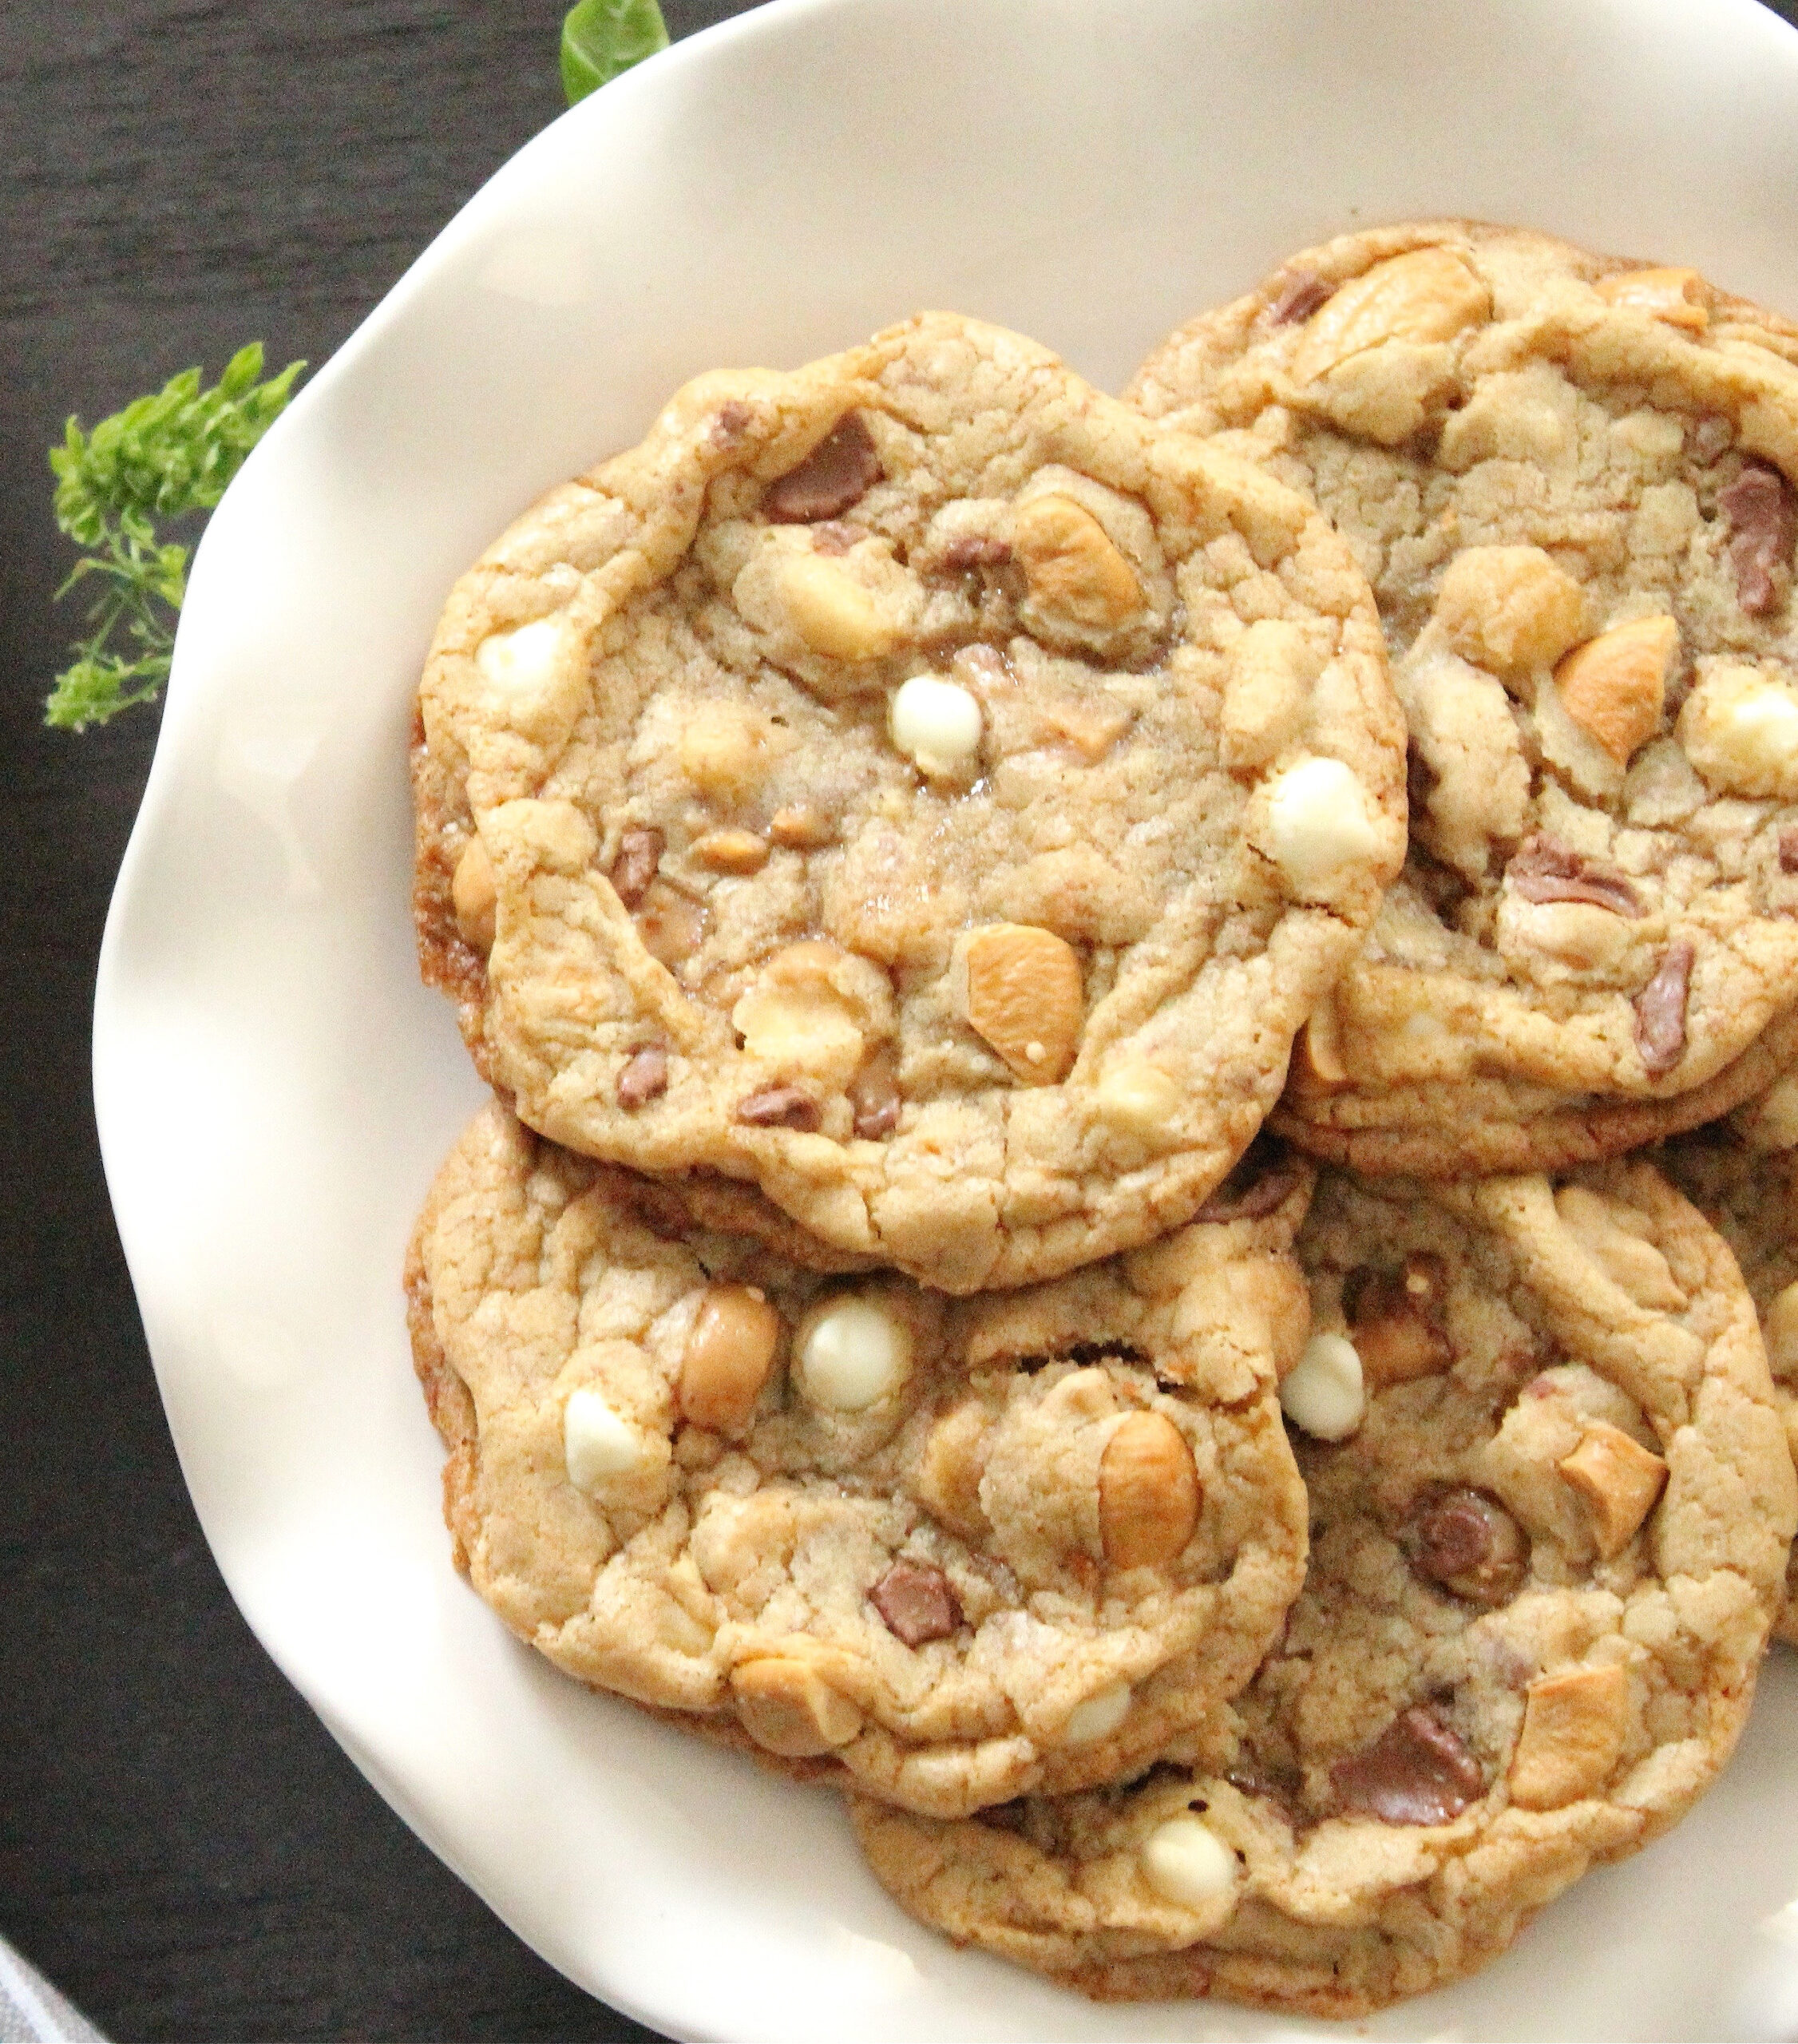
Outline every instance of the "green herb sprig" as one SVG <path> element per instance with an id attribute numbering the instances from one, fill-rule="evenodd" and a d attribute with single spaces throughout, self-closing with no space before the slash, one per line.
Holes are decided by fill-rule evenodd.
<path id="1" fill-rule="evenodd" d="M 579 0 L 564 18 L 560 49 L 561 75 L 568 103 L 572 105 L 640 61 L 668 46 L 669 37 L 656 0 Z"/>
<path id="2" fill-rule="evenodd" d="M 65 442 L 48 455 L 57 482 L 53 510 L 61 531 L 88 551 L 57 592 L 58 600 L 81 583 L 101 584 L 86 616 L 91 629 L 46 702 L 46 723 L 78 731 L 156 696 L 168 675 L 174 621 L 185 592 L 188 548 L 158 540 L 156 522 L 214 508 L 251 449 L 286 405 L 304 362 L 295 362 L 269 381 L 260 381 L 264 352 L 259 343 L 238 351 L 213 388 L 203 390 L 198 367 L 176 374 L 157 393 L 141 397 L 86 432 L 73 415 L 66 422 Z"/>

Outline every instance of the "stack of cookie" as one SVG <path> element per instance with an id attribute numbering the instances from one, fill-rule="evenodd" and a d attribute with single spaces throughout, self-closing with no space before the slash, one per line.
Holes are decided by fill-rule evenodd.
<path id="1" fill-rule="evenodd" d="M 1334 242 L 1170 338 L 1118 402 L 1016 335 L 932 315 L 798 372 L 717 373 L 679 391 L 642 446 L 544 498 L 457 585 L 426 669 L 414 755 L 421 954 L 495 1092 L 432 1188 L 407 1274 L 415 1360 L 448 1455 L 444 1499 L 457 1561 L 510 1627 L 571 1674 L 799 1777 L 839 1785 L 876 1874 L 920 1919 L 1107 1997 L 1207 1994 L 1316 2014 L 1359 2014 L 1471 1971 L 1593 1862 L 1622 1856 L 1677 1820 L 1729 1757 L 1782 1600 L 1798 1500 L 1785 1425 L 1798 1428 L 1798 1294 L 1784 1176 L 1797 1145 L 1798 643 L 1788 622 L 1798 452 L 1798 332 L 1681 273 L 1601 261 L 1529 234 L 1440 223 Z"/>

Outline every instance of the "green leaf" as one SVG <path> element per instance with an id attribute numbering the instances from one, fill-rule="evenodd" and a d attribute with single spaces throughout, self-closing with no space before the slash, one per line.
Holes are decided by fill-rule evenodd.
<path id="1" fill-rule="evenodd" d="M 206 390 L 198 367 L 179 373 L 159 391 L 136 399 L 89 430 L 71 416 L 61 445 L 49 450 L 49 464 L 57 479 L 53 513 L 62 531 L 88 550 L 57 592 L 59 599 L 83 581 L 101 591 L 86 613 L 91 629 L 46 703 L 46 722 L 78 731 L 156 695 L 168 675 L 175 616 L 184 596 L 187 548 L 158 541 L 155 521 L 214 508 L 249 453 L 286 405 L 304 364 L 295 361 L 275 378 L 259 382 L 264 354 L 259 343 L 239 350 L 214 387 Z"/>
<path id="2" fill-rule="evenodd" d="M 656 0 L 579 0 L 564 18 L 560 48 L 560 68 L 566 98 L 571 105 L 639 62 L 668 46 L 667 32 Z"/>

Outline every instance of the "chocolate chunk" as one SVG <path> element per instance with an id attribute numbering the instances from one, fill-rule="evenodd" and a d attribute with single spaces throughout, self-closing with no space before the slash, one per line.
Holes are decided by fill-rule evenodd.
<path id="1" fill-rule="evenodd" d="M 1696 954 L 1693 942 L 1681 939 L 1669 946 L 1650 980 L 1635 999 L 1635 1041 L 1646 1072 L 1653 1079 L 1663 1076 L 1677 1065 L 1686 1042 L 1685 1021 L 1690 976 Z"/>
<path id="2" fill-rule="evenodd" d="M 846 1090 L 853 1116 L 853 1133 L 864 1139 L 878 1139 L 891 1134 L 898 1124 L 903 1100 L 889 1055 L 877 1052 L 856 1072 Z"/>
<path id="3" fill-rule="evenodd" d="M 1515 1520 L 1495 1499 L 1471 1488 L 1455 1487 L 1429 1494 L 1414 1504 L 1411 1521 L 1400 1538 L 1412 1567 L 1419 1574 L 1471 1602 L 1490 1607 L 1510 1601 L 1521 1586 L 1527 1572 L 1528 1540 Z"/>
<path id="4" fill-rule="evenodd" d="M 715 445 L 725 447 L 733 446 L 741 440 L 754 418 L 752 408 L 739 400 L 730 399 L 721 406 L 712 423 L 711 437 Z"/>
<path id="5" fill-rule="evenodd" d="M 1007 564 L 1012 557 L 1009 544 L 995 537 L 972 534 L 962 536 L 951 541 L 941 557 L 943 568 L 952 572 L 968 572 Z"/>
<path id="6" fill-rule="evenodd" d="M 1792 567 L 1795 533 L 1798 529 L 1791 493 L 1780 472 L 1763 462 L 1745 462 L 1737 479 L 1719 493 L 1718 504 L 1733 529 L 1728 550 L 1736 578 L 1740 607 L 1748 616 L 1763 615 L 1776 608 L 1780 596 L 1775 571 Z"/>
<path id="7" fill-rule="evenodd" d="M 1333 1765 L 1331 1776 L 1344 1812 L 1369 1814 L 1388 1824 L 1424 1825 L 1448 1822 L 1486 1792 L 1482 1769 L 1457 1734 L 1429 1709 L 1416 1705 L 1404 1711 L 1370 1746 Z"/>
<path id="8" fill-rule="evenodd" d="M 1299 323 L 1309 319 L 1335 293 L 1336 287 L 1313 272 L 1301 269 L 1289 272 L 1283 287 L 1270 307 L 1268 315 L 1269 324 L 1277 326 Z"/>
<path id="9" fill-rule="evenodd" d="M 1639 918 L 1646 913 L 1632 885 L 1623 874 L 1578 852 L 1547 834 L 1537 834 L 1527 839 L 1507 866 L 1506 879 L 1524 900 L 1535 903 L 1563 901 L 1586 902 L 1630 918 Z"/>
<path id="10" fill-rule="evenodd" d="M 1780 872 L 1789 874 L 1798 871 L 1798 826 L 1787 826 L 1781 828 L 1778 838 L 1777 856 Z"/>
<path id="11" fill-rule="evenodd" d="M 974 1820 L 988 1828 L 1020 1835 L 1027 1832 L 1031 1812 L 1028 1799 L 1020 1796 L 1004 1803 L 986 1805 L 973 1812 Z"/>
<path id="12" fill-rule="evenodd" d="M 1227 1175 L 1201 1206 L 1194 1218 L 1200 1222 L 1218 1222 L 1263 1218 L 1277 1209 L 1300 1183 L 1300 1174 L 1289 1163 L 1284 1147 L 1269 1137 L 1258 1135 Z"/>
<path id="13" fill-rule="evenodd" d="M 781 1126 L 802 1132 L 816 1132 L 822 1116 L 818 1103 L 805 1091 L 794 1085 L 775 1083 L 760 1089 L 740 1102 L 736 1112 L 737 1121 L 751 1126 Z"/>
<path id="14" fill-rule="evenodd" d="M 896 1560 L 867 1594 L 889 1630 L 908 1647 L 952 1635 L 963 1622 L 960 1607 L 952 1586 L 941 1569 L 901 1559 Z"/>
<path id="15" fill-rule="evenodd" d="M 649 1045 L 636 1050 L 621 1068 L 616 1086 L 616 1096 L 619 1106 L 628 1111 L 636 1109 L 665 1093 L 669 1081 L 667 1052 L 660 1046 Z"/>
<path id="16" fill-rule="evenodd" d="M 653 828 L 635 826 L 626 828 L 620 834 L 619 849 L 609 875 L 613 887 L 624 906 L 634 909 L 640 904 L 656 873 L 665 840 L 663 833 Z"/>
<path id="17" fill-rule="evenodd" d="M 869 429 L 858 412 L 851 411 L 793 469 L 775 480 L 764 493 L 762 509 L 771 523 L 807 523 L 835 519 L 858 501 L 884 473 Z"/>

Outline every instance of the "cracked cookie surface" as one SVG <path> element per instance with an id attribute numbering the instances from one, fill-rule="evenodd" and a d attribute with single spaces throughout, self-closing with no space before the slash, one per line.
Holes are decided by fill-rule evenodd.
<path id="1" fill-rule="evenodd" d="M 1304 1338 L 1309 1301 L 1289 1246 L 1311 1189 L 1308 1165 L 1257 1165 L 1198 1222 L 1149 1249 L 1008 1295 L 955 1301 L 887 1272 L 845 1282 L 796 1269 L 757 1242 L 682 1226 L 662 1187 L 542 1142 L 495 1103 L 473 1122 L 434 1184 L 408 1263 L 414 1360 L 446 1447 L 445 1510 L 458 1563 L 507 1625 L 566 1672 L 770 1757 L 778 1766 L 948 1817 L 1028 1791 L 1079 1788 L 1132 1773 L 1249 1680 L 1303 1579 L 1305 1498 L 1277 1407 L 1277 1377 Z"/>
<path id="2" fill-rule="evenodd" d="M 1338 1441 L 1294 1440 L 1311 1500 L 1312 1551 L 1305 1587 L 1255 1682 L 1192 1741 L 1131 1786 L 1058 1799 L 1030 1799 L 960 1825 L 928 1822 L 857 1802 L 857 1832 L 881 1881 L 920 1919 L 1107 1998 L 1210 1994 L 1293 2011 L 1352 2017 L 1447 1983 L 1495 1957 L 1533 1913 L 1594 1863 L 1624 1856 L 1675 1822 L 1727 1759 L 1746 1715 L 1798 1513 L 1798 1496 L 1750 1301 L 1724 1242 L 1652 1168 L 1631 1160 L 1553 1185 L 1542 1176 L 1424 1190 L 1324 1174 L 1299 1244 L 1318 1331 L 1289 1387 L 1328 1342 L 1355 1351 L 1365 1409 Z"/>
<path id="3" fill-rule="evenodd" d="M 1360 1170 L 1440 1175 L 1556 1167 L 1610 1154 L 1728 1111 L 1798 1052 L 1798 644 L 1791 600 L 1798 449 L 1798 330 L 1683 271 L 1594 257 L 1542 236 L 1463 221 L 1356 233 L 1294 257 L 1254 292 L 1180 329 L 1144 363 L 1127 394 L 1149 414 L 1257 451 L 1277 475 L 1313 491 L 1373 583 L 1410 728 L 1411 852 L 1362 954 L 1315 1024 L 1280 1115 L 1293 1139 Z"/>
<path id="4" fill-rule="evenodd" d="M 642 446 L 542 499 L 456 587 L 420 687 L 417 918 L 426 976 L 451 991 L 477 1061 L 532 1127 L 584 1152 L 659 1175 L 709 1172 L 751 1183 L 821 1239 L 960 1292 L 1052 1275 L 1183 1222 L 1246 1148 L 1277 1093 L 1293 1035 L 1345 964 L 1403 854 L 1403 735 L 1367 585 L 1321 517 L 1283 485 L 1096 394 L 1036 344 L 973 322 L 931 315 L 798 372 L 717 373 L 680 391 Z"/>

